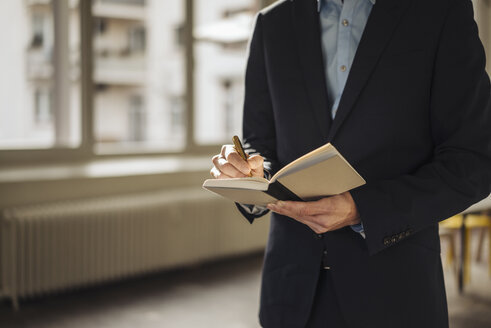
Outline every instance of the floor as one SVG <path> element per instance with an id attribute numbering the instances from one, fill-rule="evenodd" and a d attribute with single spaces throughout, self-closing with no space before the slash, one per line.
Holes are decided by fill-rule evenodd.
<path id="1" fill-rule="evenodd" d="M 194 327 L 207 328 L 250 328 L 259 327 L 257 320 L 257 312 L 262 254 L 253 254 L 241 258 L 211 263 L 191 268 L 183 269 L 112 284 L 29 301 L 21 302 L 21 311 L 14 313 L 7 302 L 0 303 L 0 327 L 5 328 L 63 328 L 67 327 L 74 328 L 90 327 L 147 328 L 159 327 L 184 328 Z M 472 280 L 467 287 L 465 295 L 459 297 L 456 289 L 455 278 L 450 269 L 446 270 L 447 291 L 451 324 L 450 328 L 491 328 L 491 279 L 487 273 L 487 264 L 473 265 Z"/>

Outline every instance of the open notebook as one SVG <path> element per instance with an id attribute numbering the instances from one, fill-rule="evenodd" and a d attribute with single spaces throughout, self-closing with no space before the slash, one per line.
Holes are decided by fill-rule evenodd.
<path id="1" fill-rule="evenodd" d="M 269 181 L 264 178 L 253 177 L 222 179 L 209 179 L 204 181 L 203 188 L 239 203 L 246 204 L 264 205 L 279 200 L 294 200 L 303 201 L 314 200 L 324 197 L 339 194 L 365 184 L 365 181 L 337 150 L 334 146 L 328 143 L 304 155 L 290 163 L 277 172 Z"/>

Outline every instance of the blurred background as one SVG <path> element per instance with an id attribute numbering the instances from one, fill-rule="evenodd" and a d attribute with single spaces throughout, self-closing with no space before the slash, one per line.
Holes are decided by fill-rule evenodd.
<path id="1" fill-rule="evenodd" d="M 0 55 L 0 242 L 0 327 L 259 327 L 257 319 L 262 258 L 269 225 L 268 216 L 251 225 L 240 216 L 233 205 L 201 190 L 201 182 L 209 177 L 210 159 L 233 134 L 240 134 L 247 45 L 255 12 L 275 1 L 265 0 L 0 0 L 0 39 L 3 45 Z M 491 327 L 491 222 L 488 215 L 491 202 L 485 201 L 469 210 L 466 215 L 457 215 L 441 224 L 442 253 L 452 327 Z M 475 16 L 487 54 L 491 53 L 491 0 L 474 0 Z"/>

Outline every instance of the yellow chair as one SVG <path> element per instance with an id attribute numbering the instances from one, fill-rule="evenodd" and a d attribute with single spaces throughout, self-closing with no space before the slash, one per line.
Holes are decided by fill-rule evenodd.
<path id="1" fill-rule="evenodd" d="M 489 273 L 491 277 L 491 216 L 487 214 L 462 214 L 456 215 L 444 221 L 440 222 L 440 236 L 449 240 L 449 251 L 447 255 L 447 263 L 453 265 L 454 271 L 458 271 L 457 269 L 455 258 L 456 254 L 455 241 L 455 235 L 462 229 L 463 224 L 465 224 L 465 236 L 460 236 L 465 238 L 465 242 L 461 245 L 463 248 L 463 261 L 459 261 L 459 266 L 463 266 L 462 271 L 463 275 L 462 279 L 462 283 L 466 283 L 470 281 L 471 257 L 471 231 L 477 228 L 482 229 L 478 246 L 478 250 L 476 260 L 480 260 L 484 241 L 484 236 L 483 232 L 488 231 L 489 243 L 488 258 Z M 459 285 L 459 289 L 463 288 Z"/>
<path id="2" fill-rule="evenodd" d="M 466 216 L 465 224 L 468 231 L 477 228 L 481 229 L 481 232 L 484 232 L 487 230 L 488 234 L 488 272 L 491 277 L 491 216 L 487 214 L 470 214 Z M 484 242 L 483 234 L 481 233 L 481 237 L 478 243 L 478 250 L 476 254 L 476 260 L 480 260 L 481 255 Z M 470 259 L 470 233 L 467 233 L 469 236 L 466 240 L 468 245 L 467 246 L 469 258 Z"/>
<path id="3" fill-rule="evenodd" d="M 442 243 L 447 242 L 448 244 L 448 249 L 446 255 L 446 260 L 445 264 L 451 267 L 451 269 L 457 278 L 458 272 L 458 264 L 456 260 L 457 253 L 456 248 L 456 235 L 458 234 L 458 230 L 451 228 L 444 227 L 440 226 L 439 233 Z"/>

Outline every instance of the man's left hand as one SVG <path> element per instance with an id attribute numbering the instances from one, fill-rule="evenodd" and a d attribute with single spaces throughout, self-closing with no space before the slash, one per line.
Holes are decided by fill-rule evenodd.
<path id="1" fill-rule="evenodd" d="M 344 193 L 314 201 L 308 202 L 286 201 L 279 201 L 273 204 L 268 204 L 267 208 L 274 212 L 290 217 L 308 226 L 316 233 L 322 233 L 339 229 L 351 225 L 359 224 L 360 220 L 359 213 L 350 192 L 344 192 Z"/>

